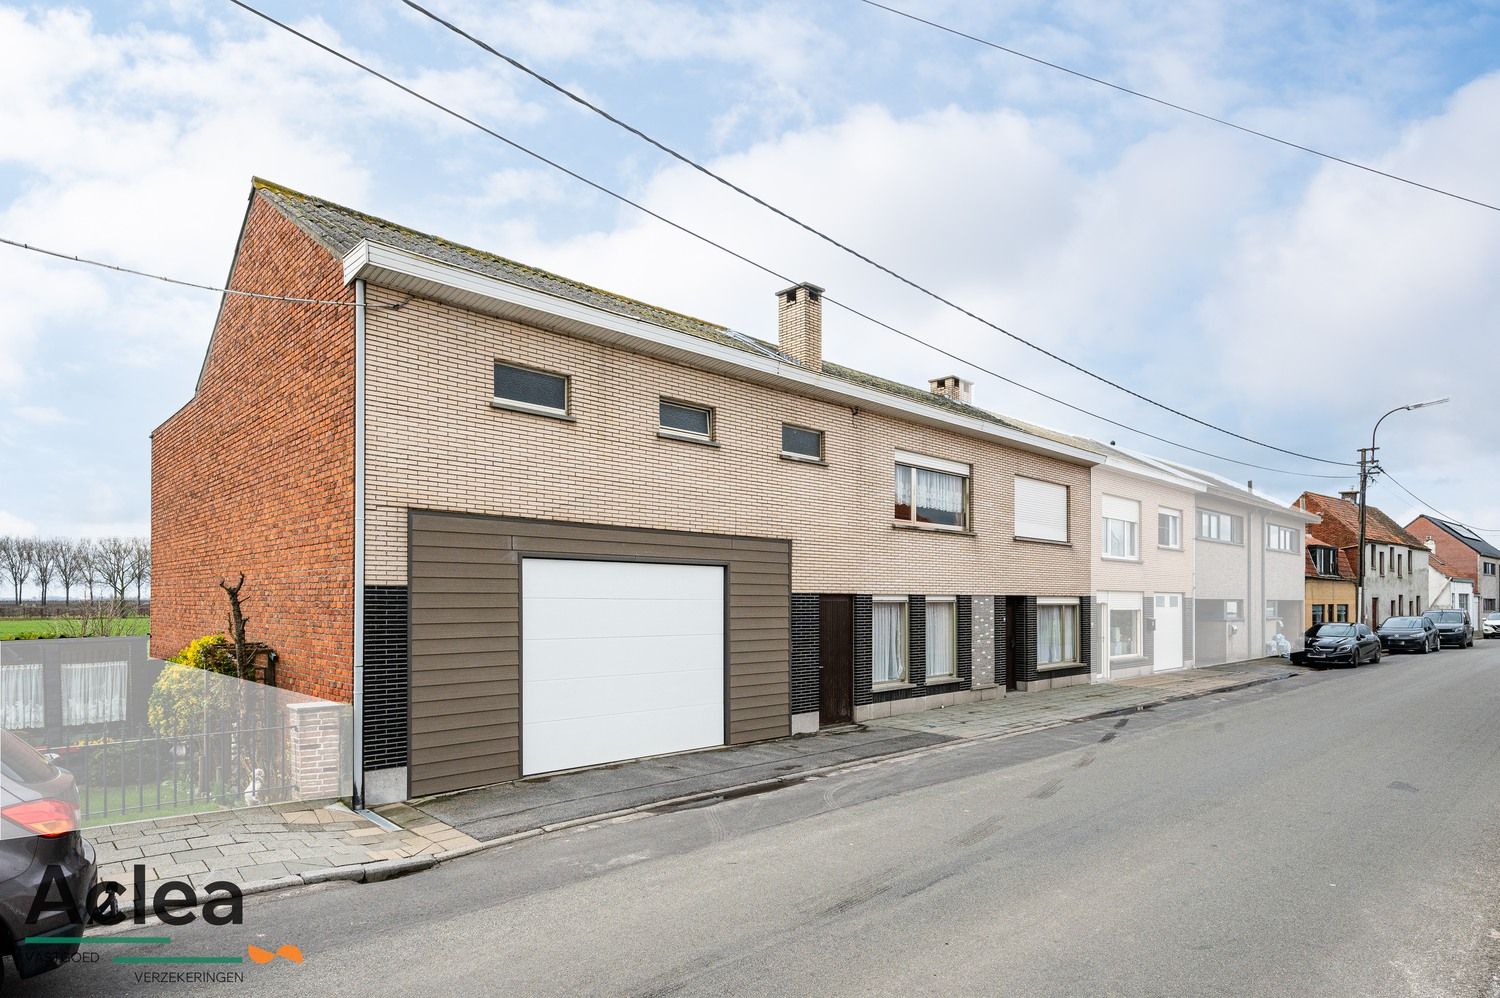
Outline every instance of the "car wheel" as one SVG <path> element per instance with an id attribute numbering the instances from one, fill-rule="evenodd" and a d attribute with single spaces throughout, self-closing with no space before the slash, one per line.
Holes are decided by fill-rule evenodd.
<path id="1" fill-rule="evenodd" d="M 1422 650 L 1422 654 L 1426 655 L 1431 652 L 1431 644 L 1430 640 L 1424 639 L 1424 644 Z"/>
<path id="2" fill-rule="evenodd" d="M 1381 660 L 1382 654 L 1380 646 L 1378 645 L 1373 649 L 1372 664 L 1379 664 Z"/>

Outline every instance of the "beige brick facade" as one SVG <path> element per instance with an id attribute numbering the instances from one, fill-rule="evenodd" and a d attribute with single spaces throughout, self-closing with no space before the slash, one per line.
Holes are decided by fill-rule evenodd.
<path id="1" fill-rule="evenodd" d="M 1193 594 L 1195 545 L 1194 512 L 1195 493 L 1191 489 L 1122 473 L 1105 466 L 1098 466 L 1092 475 L 1093 500 L 1096 511 L 1103 496 L 1110 495 L 1140 502 L 1139 559 L 1118 560 L 1096 556 L 1093 588 L 1098 592 L 1173 593 L 1189 596 Z M 1158 543 L 1158 512 L 1168 509 L 1179 513 L 1181 526 L 1180 549 L 1163 548 Z M 1094 551 L 1102 552 L 1102 520 L 1096 515 L 1093 527 L 1095 534 Z"/>
<path id="2" fill-rule="evenodd" d="M 429 301 L 416 300 L 395 312 L 370 308 L 366 332 L 366 583 L 403 584 L 407 565 L 406 510 L 412 507 L 535 518 L 790 539 L 793 543 L 793 590 L 806 592 L 1080 594 L 1089 591 L 1091 510 L 1088 467 L 941 430 L 794 395 Z M 893 527 L 893 457 L 898 448 L 972 465 L 972 532 L 963 534 Z M 570 379 L 570 420 L 497 409 L 491 404 L 493 364 L 497 359 L 567 375 Z M 1016 473 L 1057 482 L 1070 488 L 1070 543 L 1064 546 L 1014 540 L 1013 479 Z M 658 437 L 658 400 L 663 397 L 710 406 L 716 410 L 714 446 Z M 781 459 L 780 430 L 783 421 L 825 431 L 826 465 Z M 405 296 L 371 287 L 370 302 L 399 302 Z"/>

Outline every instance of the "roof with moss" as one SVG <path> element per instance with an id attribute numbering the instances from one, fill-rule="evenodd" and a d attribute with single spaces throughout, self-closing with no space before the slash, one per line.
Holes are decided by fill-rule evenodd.
<path id="1" fill-rule="evenodd" d="M 799 363 L 772 343 L 734 331 L 728 327 L 629 298 L 485 251 L 422 232 L 256 177 L 252 188 L 333 254 L 342 257 L 363 241 L 389 246 L 511 283 L 708 340 L 720 345 L 794 365 Z M 823 362 L 821 373 L 836 379 L 1091 452 L 1100 452 L 1100 446 L 1087 440 L 1016 420 L 918 388 L 827 361 Z"/>

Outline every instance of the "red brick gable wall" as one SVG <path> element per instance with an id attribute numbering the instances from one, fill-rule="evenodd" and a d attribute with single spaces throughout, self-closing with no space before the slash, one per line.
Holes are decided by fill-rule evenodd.
<path id="1" fill-rule="evenodd" d="M 1473 549 L 1424 516 L 1419 516 L 1405 529 L 1423 542 L 1431 535 L 1435 543 L 1437 555 L 1457 577 L 1474 581 L 1479 579 L 1479 556 Z"/>
<path id="2" fill-rule="evenodd" d="M 225 631 L 229 604 L 217 581 L 244 573 L 248 636 L 278 650 L 278 686 L 334 700 L 352 701 L 354 446 L 354 309 L 229 297 L 222 308 L 197 395 L 152 434 L 152 549 L 151 654 L 166 658 L 200 635 Z M 233 288 L 317 299 L 354 300 L 337 260 L 258 195 L 252 198 L 230 281 Z"/>

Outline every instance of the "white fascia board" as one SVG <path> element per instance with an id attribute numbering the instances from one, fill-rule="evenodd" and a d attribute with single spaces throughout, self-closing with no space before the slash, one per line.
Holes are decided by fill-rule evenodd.
<path id="1" fill-rule="evenodd" d="M 1087 466 L 1099 465 L 1103 457 L 1097 453 L 838 379 L 766 356 L 758 355 L 576 301 L 501 280 L 383 244 L 362 241 L 343 258 L 345 282 L 358 279 L 444 301 L 455 295 L 484 299 L 541 319 L 559 320 L 575 328 L 565 331 L 588 339 L 588 331 L 597 331 L 605 341 L 621 341 L 641 352 L 686 364 L 721 371 L 742 379 L 954 431 L 977 438 Z"/>
<path id="2" fill-rule="evenodd" d="M 1206 492 L 1208 488 L 1205 484 L 1156 467 L 1110 455 L 1105 457 L 1102 466 L 1121 475 L 1166 484 L 1189 491 L 1198 492 Z"/>

